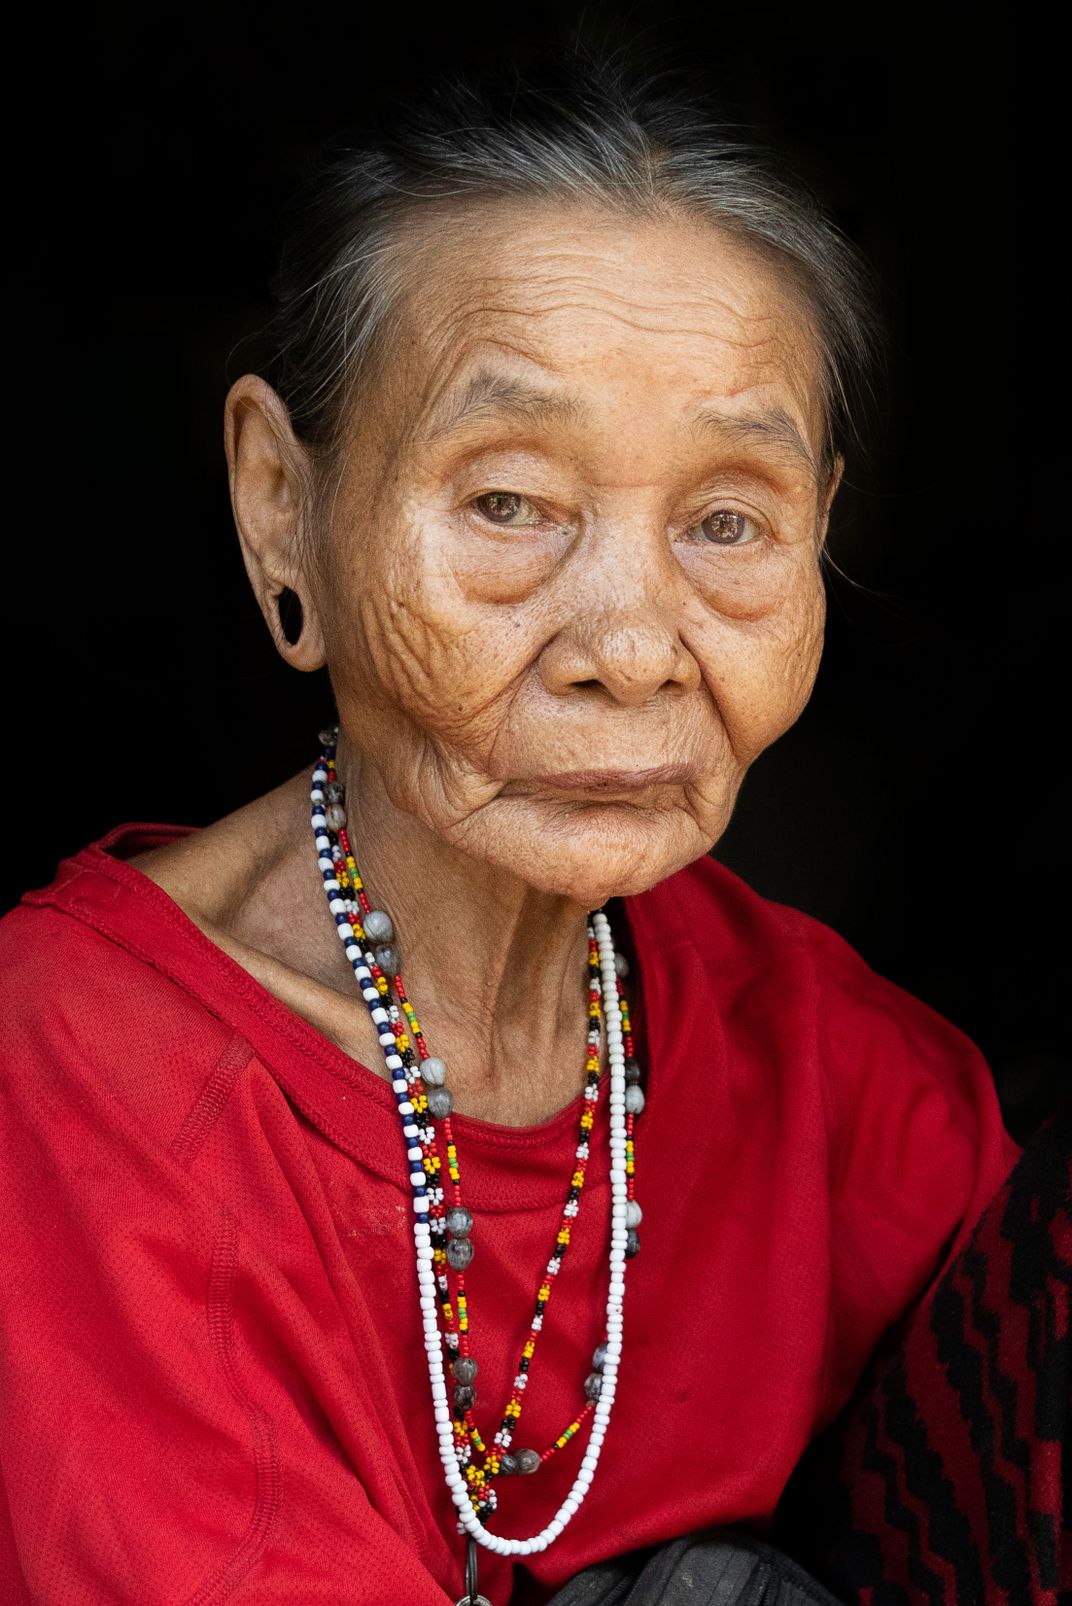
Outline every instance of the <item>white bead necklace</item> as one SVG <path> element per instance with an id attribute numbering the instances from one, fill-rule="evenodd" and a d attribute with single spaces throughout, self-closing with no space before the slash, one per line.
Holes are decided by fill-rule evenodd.
<path id="1" fill-rule="evenodd" d="M 442 1464 L 463 1527 L 478 1541 L 499 1555 L 524 1555 L 545 1549 L 562 1531 L 579 1508 L 592 1481 L 611 1414 L 622 1347 L 626 1240 L 626 1186 L 624 1053 L 613 942 L 608 921 L 601 910 L 591 914 L 598 944 L 610 1074 L 610 1127 L 612 1206 L 610 1277 L 606 1311 L 607 1353 L 603 1368 L 603 1383 L 593 1414 L 590 1443 L 573 1486 L 554 1517 L 540 1533 L 528 1539 L 511 1539 L 491 1533 L 480 1521 L 470 1499 L 454 1446 L 436 1308 L 430 1229 L 425 1220 L 413 1223 L 417 1252 L 417 1272 L 424 1318 L 425 1340 Z"/>

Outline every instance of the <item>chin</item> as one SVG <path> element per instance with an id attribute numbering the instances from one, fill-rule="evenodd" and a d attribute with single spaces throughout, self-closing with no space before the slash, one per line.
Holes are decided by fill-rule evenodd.
<path id="1" fill-rule="evenodd" d="M 568 897 L 590 909 L 601 907 L 608 899 L 642 893 L 708 851 L 729 820 L 719 821 L 710 836 L 684 808 L 648 809 L 625 803 L 587 800 L 583 803 L 546 802 L 508 810 L 508 819 L 499 821 L 487 858 L 544 893 Z"/>

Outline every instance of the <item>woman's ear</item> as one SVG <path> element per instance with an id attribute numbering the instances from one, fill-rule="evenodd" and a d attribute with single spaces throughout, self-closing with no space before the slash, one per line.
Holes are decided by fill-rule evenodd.
<path id="1" fill-rule="evenodd" d="M 819 549 L 822 550 L 825 545 L 832 502 L 842 479 L 845 467 L 845 460 L 843 455 L 839 453 L 835 455 L 833 467 L 825 487 L 820 491 L 817 527 Z"/>
<path id="2" fill-rule="evenodd" d="M 271 386 L 257 374 L 246 374 L 233 383 L 224 402 L 224 434 L 232 507 L 246 571 L 278 652 L 292 667 L 307 672 L 318 670 L 326 661 L 313 577 L 305 567 L 311 543 L 302 527 L 311 465 L 308 451 L 293 433 L 286 405 Z"/>

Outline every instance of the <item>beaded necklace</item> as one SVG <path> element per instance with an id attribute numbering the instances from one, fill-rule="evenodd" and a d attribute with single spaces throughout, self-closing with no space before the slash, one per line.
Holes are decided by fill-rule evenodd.
<path id="1" fill-rule="evenodd" d="M 588 1014 L 584 1099 L 573 1169 L 553 1250 L 541 1279 L 530 1329 L 519 1359 L 511 1394 L 489 1451 L 473 1419 L 478 1364 L 471 1352 L 471 1325 L 465 1289 L 465 1269 L 473 1259 L 472 1214 L 462 1203 L 460 1166 L 450 1120 L 453 1104 L 444 1061 L 430 1053 L 402 979 L 401 960 L 390 915 L 370 904 L 346 828 L 345 792 L 335 766 L 338 726 L 319 732 L 321 753 L 312 773 L 311 824 L 328 907 L 376 1029 L 396 1098 L 412 1195 L 418 1285 L 435 1420 L 445 1478 L 459 1512 L 457 1531 L 466 1534 L 465 1592 L 456 1606 L 491 1606 L 477 1590 L 477 1543 L 499 1554 L 530 1554 L 552 1544 L 578 1509 L 592 1480 L 611 1413 L 621 1352 L 625 1261 L 638 1253 L 641 1210 L 635 1199 L 634 1121 L 645 1105 L 623 983 L 628 963 L 616 951 L 604 911 L 592 911 L 588 921 Z M 547 1303 L 579 1212 L 600 1085 L 599 1060 L 604 1017 L 606 1024 L 609 1090 L 612 1210 L 605 1340 L 597 1346 L 584 1384 L 585 1406 L 546 1450 L 510 1449 Z M 591 1413 L 590 1442 L 571 1492 L 545 1529 L 529 1539 L 511 1539 L 489 1532 L 482 1519 L 496 1509 L 495 1475 L 531 1474 L 572 1440 Z M 446 1202 L 440 1148 L 433 1120 L 441 1122 L 451 1198 Z M 443 1346 L 454 1381 L 448 1402 Z M 448 1268 L 456 1274 L 453 1301 Z M 445 1332 L 439 1330 L 437 1308 L 442 1312 Z"/>

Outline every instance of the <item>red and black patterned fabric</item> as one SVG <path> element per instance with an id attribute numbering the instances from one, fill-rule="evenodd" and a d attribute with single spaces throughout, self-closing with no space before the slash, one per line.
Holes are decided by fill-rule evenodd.
<path id="1" fill-rule="evenodd" d="M 1052 1606 L 1072 1600 L 1072 1544 L 1069 1502 L 1070 1293 L 1072 1289 L 1072 1099 L 1067 1095 L 1031 1138 L 957 1259 L 883 1337 L 848 1404 L 807 1449 L 783 1492 L 770 1536 L 849 1606 Z"/>

